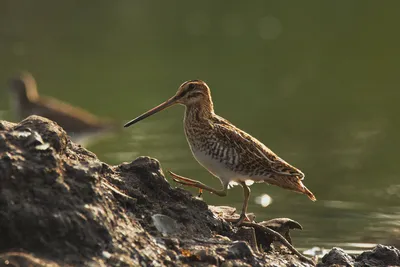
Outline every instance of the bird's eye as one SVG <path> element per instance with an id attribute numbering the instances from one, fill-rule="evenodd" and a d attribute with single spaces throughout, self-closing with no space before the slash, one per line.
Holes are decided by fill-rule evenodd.
<path id="1" fill-rule="evenodd" d="M 188 96 L 188 98 L 190 98 L 197 97 L 202 95 L 202 93 L 197 91 L 193 91 L 195 92 L 191 92 Z"/>
<path id="2" fill-rule="evenodd" d="M 194 83 L 190 83 L 192 84 L 189 84 L 188 88 L 189 90 L 193 90 L 195 88 L 195 84 Z"/>

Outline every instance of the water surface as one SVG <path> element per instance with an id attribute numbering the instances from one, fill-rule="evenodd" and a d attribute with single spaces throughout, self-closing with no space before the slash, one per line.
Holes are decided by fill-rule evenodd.
<path id="1" fill-rule="evenodd" d="M 80 106 L 99 115 L 110 117 L 122 122 L 129 120 L 173 95 L 181 83 L 190 79 L 204 79 L 211 88 L 216 112 L 263 142 L 281 157 L 306 173 L 305 183 L 318 199 L 314 204 L 304 196 L 271 186 L 259 184 L 253 186 L 249 209 L 260 220 L 278 217 L 288 217 L 301 223 L 305 230 L 293 233 L 295 245 L 305 249 L 315 246 L 328 248 L 338 245 L 351 249 L 360 249 L 358 244 L 384 242 L 392 237 L 400 222 L 400 186 L 398 169 L 400 96 L 400 37 L 398 33 L 400 1 L 386 1 L 383 6 L 374 1 L 303 1 L 234 3 L 225 1 L 205 1 L 201 3 L 189 1 L 98 1 L 94 3 L 78 1 L 53 1 L 3 0 L 0 9 L 0 80 L 5 82 L 9 76 L 21 69 L 30 71 L 37 78 L 40 92 Z M 141 154 L 158 158 L 163 168 L 217 187 L 220 183 L 198 164 L 191 155 L 182 130 L 183 107 L 175 107 L 88 147 L 110 165 L 132 160 Z M 215 205 L 232 205 L 240 209 L 243 200 L 240 188 L 235 186 L 224 199 L 204 193 L 205 202 Z M 0 90 L 0 117 L 11 119 L 6 91 Z M 272 198 L 272 204 L 265 208 L 255 202 L 255 198 L 266 193 Z"/>

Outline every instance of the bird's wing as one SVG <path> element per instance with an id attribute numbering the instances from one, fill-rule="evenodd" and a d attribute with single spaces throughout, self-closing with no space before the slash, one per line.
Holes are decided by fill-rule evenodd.
<path id="1" fill-rule="evenodd" d="M 254 175 L 261 176 L 269 174 L 276 174 L 280 176 L 294 176 L 300 179 L 304 177 L 303 173 L 280 158 L 273 152 L 258 140 L 245 132 L 236 127 L 226 120 L 218 116 L 215 116 L 213 122 L 212 127 L 214 127 L 216 135 L 216 139 L 223 143 L 222 146 L 233 148 L 234 152 L 232 154 L 238 157 L 237 162 L 243 163 L 235 165 L 242 165 L 246 166 L 246 173 L 251 173 Z"/>

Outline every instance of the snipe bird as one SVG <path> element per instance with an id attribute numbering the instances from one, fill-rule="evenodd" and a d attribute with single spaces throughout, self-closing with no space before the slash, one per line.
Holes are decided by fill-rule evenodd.
<path id="1" fill-rule="evenodd" d="M 235 126 L 223 118 L 215 114 L 210 90 L 206 83 L 200 80 L 193 80 L 182 83 L 176 94 L 168 100 L 125 124 L 125 128 L 144 119 L 162 110 L 175 104 L 183 104 L 186 108 L 184 119 L 184 131 L 192 152 L 197 161 L 212 174 L 220 179 L 223 189 L 215 189 L 197 181 L 169 172 L 175 181 L 181 184 L 198 188 L 220 196 L 226 196 L 229 185 L 233 182 L 242 186 L 244 193 L 244 203 L 237 224 L 241 224 L 247 218 L 246 214 L 250 193 L 248 182 L 265 183 L 277 186 L 307 195 L 313 201 L 317 200 L 312 192 L 305 187 L 302 182 L 304 175 L 301 171 L 284 161 L 258 140 Z"/>
<path id="2" fill-rule="evenodd" d="M 97 132 L 105 130 L 110 130 L 116 126 L 110 121 L 101 119 L 80 108 L 74 107 L 53 98 L 39 96 L 35 79 L 29 72 L 23 72 L 10 79 L 7 86 L 11 96 L 11 106 L 18 120 L 21 120 L 31 115 L 37 115 L 45 117 L 58 123 L 64 130 L 70 134 L 74 133 L 75 134 Z"/>

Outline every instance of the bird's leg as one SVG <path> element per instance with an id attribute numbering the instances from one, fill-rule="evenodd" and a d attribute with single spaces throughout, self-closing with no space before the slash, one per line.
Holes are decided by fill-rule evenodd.
<path id="1" fill-rule="evenodd" d="M 224 188 L 222 190 L 218 190 L 210 187 L 196 180 L 193 180 L 176 174 L 170 171 L 168 171 L 172 177 L 173 180 L 178 183 L 189 186 L 193 187 L 198 188 L 201 190 L 205 190 L 222 197 L 227 195 L 228 184 L 224 184 Z M 240 182 L 241 186 L 243 187 L 244 195 L 244 201 L 242 209 L 242 211 L 238 220 L 226 220 L 232 222 L 238 225 L 242 224 L 245 220 L 250 221 L 246 214 L 247 211 L 250 194 L 250 189 L 246 184 L 245 182 Z"/>
<path id="2" fill-rule="evenodd" d="M 238 225 L 242 224 L 242 222 L 246 220 L 249 221 L 250 221 L 246 214 L 248 206 L 248 203 L 250 195 L 250 189 L 246 184 L 245 182 L 240 182 L 241 186 L 243 187 L 244 195 L 244 201 L 241 214 L 240 215 L 239 220 L 235 223 Z"/>
<path id="3" fill-rule="evenodd" d="M 240 215 L 239 219 L 225 219 L 226 221 L 231 222 L 239 226 L 245 221 L 251 222 L 249 218 L 248 218 L 246 214 L 248 206 L 248 203 L 250 195 L 250 189 L 246 184 L 245 182 L 239 182 L 239 184 L 243 187 L 244 195 L 244 202 L 242 207 L 242 211 Z"/>
<path id="4" fill-rule="evenodd" d="M 193 180 L 176 174 L 170 171 L 168 171 L 172 177 L 172 179 L 176 182 L 184 185 L 193 187 L 197 188 L 201 190 L 200 193 L 203 190 L 209 191 L 209 192 L 222 197 L 227 195 L 227 193 L 228 185 L 224 185 L 223 189 L 222 190 L 218 190 L 210 187 L 196 180 Z"/>

